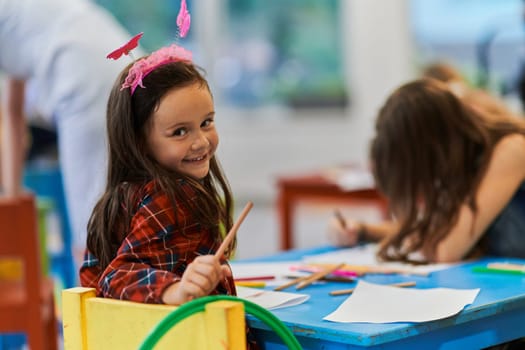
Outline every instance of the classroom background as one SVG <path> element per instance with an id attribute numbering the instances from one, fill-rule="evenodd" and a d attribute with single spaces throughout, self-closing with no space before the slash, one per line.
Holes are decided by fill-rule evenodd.
<path id="1" fill-rule="evenodd" d="M 426 65 L 436 62 L 444 62 L 458 69 L 471 85 L 482 88 L 499 97 L 517 114 L 523 114 L 524 108 L 519 96 L 519 80 L 525 65 L 525 2 L 520 0 L 245 0 L 187 0 L 192 17 L 192 26 L 188 36 L 179 42 L 194 53 L 194 61 L 205 69 L 215 99 L 220 142 L 218 156 L 231 185 L 236 204 L 235 218 L 249 200 L 255 204 L 238 233 L 237 259 L 260 257 L 273 254 L 281 250 L 279 218 L 277 205 L 278 177 L 333 171 L 344 165 L 355 164 L 366 168 L 369 142 L 372 136 L 376 113 L 388 94 L 401 84 L 418 76 Z M 135 1 L 132 5 L 126 0 L 93 0 L 112 12 L 131 34 L 145 32 L 141 44 L 146 53 L 174 41 L 179 1 L 167 0 Z M 40 201 L 41 213 L 48 214 L 44 221 L 48 253 L 62 259 L 55 273 L 68 275 L 68 280 L 59 280 L 55 290 L 71 286 L 71 254 L 59 255 L 69 246 L 57 232 L 67 230 L 63 199 L 57 201 L 55 168 L 50 179 L 39 177 L 38 170 L 25 183 L 32 183 L 42 197 L 54 197 L 55 203 Z M 295 212 L 294 243 L 297 248 L 318 247 L 329 243 L 326 233 L 328 221 L 333 214 L 335 205 L 329 202 L 308 202 L 300 205 Z M 339 202 L 346 215 L 369 221 L 380 220 L 382 214 L 377 206 L 346 205 Z M 55 162 L 56 152 L 46 152 L 32 160 L 34 167 Z M 0 338 L 0 349 L 9 348 Z"/>
<path id="2" fill-rule="evenodd" d="M 481 87 L 502 98 L 517 114 L 522 111 L 517 84 L 525 58 L 524 3 L 520 0 L 458 0 L 397 0 L 388 2 L 377 0 L 263 0 L 187 0 L 192 17 L 192 28 L 182 44 L 193 50 L 195 62 L 204 68 L 214 93 L 221 139 L 218 156 L 230 181 L 239 212 L 247 201 L 253 201 L 255 206 L 238 235 L 237 258 L 248 258 L 272 254 L 279 250 L 279 221 L 276 205 L 277 177 L 330 169 L 347 163 L 366 166 L 368 146 L 377 109 L 391 91 L 402 83 L 419 75 L 425 65 L 440 61 L 450 64 L 459 70 L 472 85 Z M 124 0 L 96 0 L 99 4 L 109 9 L 131 33 L 145 32 L 141 44 L 147 53 L 172 41 L 176 32 L 177 1 L 159 0 L 130 4 Z M 311 247 L 327 244 L 326 224 L 333 211 L 333 203 L 308 203 L 297 208 L 296 247 Z M 381 217 L 376 208 L 350 207 L 351 215 L 370 220 Z"/>
<path id="3" fill-rule="evenodd" d="M 218 153 L 233 190 L 239 211 L 248 200 L 254 201 L 255 207 L 240 231 L 237 258 L 245 258 L 272 254 L 279 250 L 276 177 L 306 173 L 345 164 L 358 164 L 366 166 L 368 146 L 377 109 L 391 91 L 402 83 L 417 76 L 425 65 L 439 61 L 451 64 L 463 74 L 470 84 L 484 88 L 501 97 L 518 114 L 522 108 L 517 90 L 517 83 L 524 60 L 525 30 L 523 20 L 523 0 L 482 1 L 410 0 L 383 1 L 379 0 L 285 0 L 195 0 L 187 2 L 192 14 L 192 28 L 184 43 L 195 53 L 195 61 L 206 70 L 215 96 L 221 142 Z M 178 2 L 159 0 L 128 6 L 125 0 L 99 0 L 100 4 L 110 9 L 132 33 L 145 32 L 142 43 L 147 52 L 173 39 Z M 296 247 L 311 247 L 327 243 L 326 223 L 334 208 L 330 203 L 301 205 L 297 210 Z M 381 216 L 372 208 L 353 208 L 351 214 L 369 219 Z"/>

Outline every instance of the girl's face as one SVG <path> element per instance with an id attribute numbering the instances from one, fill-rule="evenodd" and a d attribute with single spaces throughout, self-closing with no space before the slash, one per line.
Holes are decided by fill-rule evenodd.
<path id="1" fill-rule="evenodd" d="M 172 89 L 160 100 L 160 104 L 153 114 L 146 134 L 149 151 L 156 161 L 166 168 L 180 172 L 197 179 L 202 179 L 208 174 L 210 161 L 216 150 L 219 140 L 214 123 L 214 106 L 212 98 L 207 88 L 196 83 L 186 87 Z"/>

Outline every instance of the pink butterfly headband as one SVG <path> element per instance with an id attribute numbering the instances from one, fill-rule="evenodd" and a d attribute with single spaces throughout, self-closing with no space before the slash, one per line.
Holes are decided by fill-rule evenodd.
<path id="1" fill-rule="evenodd" d="M 142 81 L 147 75 L 159 67 L 169 63 L 183 61 L 192 62 L 192 52 L 183 48 L 183 47 L 173 44 L 153 52 L 147 57 L 136 61 L 129 70 L 127 77 L 122 85 L 121 90 L 129 88 L 132 95 L 138 86 L 144 88 Z M 186 0 L 181 0 L 181 6 L 177 18 L 178 33 L 181 38 L 185 37 L 189 29 L 191 21 L 191 17 L 187 9 Z M 139 33 L 129 40 L 126 44 L 111 52 L 107 57 L 115 60 L 119 58 L 123 55 L 132 55 L 130 51 L 137 47 L 143 33 Z"/>

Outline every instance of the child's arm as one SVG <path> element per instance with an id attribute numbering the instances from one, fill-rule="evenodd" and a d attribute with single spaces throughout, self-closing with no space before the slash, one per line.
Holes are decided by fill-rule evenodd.
<path id="1" fill-rule="evenodd" d="M 187 300 L 189 295 L 194 294 L 200 296 L 199 288 L 212 291 L 226 274 L 218 261 L 211 261 L 217 243 L 213 235 L 194 220 L 191 212 L 187 212 L 183 207 L 174 210 L 167 195 L 152 185 L 146 185 L 139 197 L 143 199 L 138 206 L 130 225 L 130 229 L 113 259 L 98 278 L 98 291 L 104 297 L 150 303 L 163 303 L 165 290 L 182 288 L 175 301 Z M 199 278 L 201 274 L 206 274 L 206 282 Z M 175 223 L 184 223 L 183 228 Z M 83 271 L 88 279 L 88 271 Z"/>
<path id="2" fill-rule="evenodd" d="M 504 138 L 496 145 L 486 173 L 482 180 L 475 199 L 479 208 L 476 217 L 467 205 L 462 206 L 457 224 L 453 227 L 448 236 L 438 244 L 435 257 L 435 262 L 455 262 L 463 259 L 477 242 L 488 227 L 508 203 L 525 178 L 525 137 L 521 135 L 511 135 Z"/>
<path id="3" fill-rule="evenodd" d="M 176 282 L 165 289 L 162 298 L 163 303 L 168 304 L 179 305 L 192 300 L 196 298 L 208 295 L 217 287 L 218 283 L 228 276 L 231 276 L 231 269 L 226 265 L 221 265 L 216 257 L 212 255 L 198 256 L 192 263 L 190 263 L 187 267 L 180 281 Z"/>

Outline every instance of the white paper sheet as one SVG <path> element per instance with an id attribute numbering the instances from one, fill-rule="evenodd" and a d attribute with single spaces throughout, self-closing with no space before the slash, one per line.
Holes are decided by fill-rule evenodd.
<path id="1" fill-rule="evenodd" d="M 238 297 L 252 302 L 266 309 L 270 310 L 298 305 L 307 301 L 310 297 L 309 295 L 296 293 L 291 293 L 276 291 L 263 290 L 254 288 L 242 287 L 236 286 Z"/>
<path id="2" fill-rule="evenodd" d="M 326 316 L 323 320 L 346 323 L 353 322 L 378 323 L 407 322 L 423 322 L 435 320 L 452 316 L 458 313 L 467 305 L 471 304 L 479 293 L 479 289 L 457 289 L 441 288 L 425 289 L 403 288 L 374 284 L 360 280 L 354 292 L 332 313 Z"/>
<path id="3" fill-rule="evenodd" d="M 412 265 L 407 263 L 395 262 L 382 262 L 377 259 L 376 252 L 378 248 L 377 244 L 368 244 L 344 249 L 339 249 L 331 252 L 315 255 L 305 256 L 303 259 L 303 263 L 316 263 L 335 264 L 343 262 L 348 265 L 367 266 L 378 268 L 390 269 L 403 272 L 409 274 L 423 275 L 431 272 L 449 268 L 458 264 L 438 264 Z"/>

